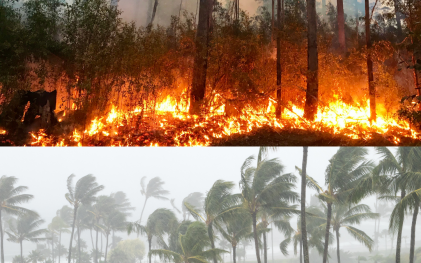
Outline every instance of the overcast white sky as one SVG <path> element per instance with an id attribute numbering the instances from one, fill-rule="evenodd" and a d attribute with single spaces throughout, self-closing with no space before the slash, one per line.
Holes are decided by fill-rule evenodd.
<path id="1" fill-rule="evenodd" d="M 24 185 L 29 187 L 28 193 L 32 194 L 36 197 L 29 203 L 23 206 L 36 210 L 48 223 L 55 215 L 56 211 L 64 205 L 68 204 L 64 196 L 66 192 L 66 179 L 72 173 L 76 175 L 76 180 L 87 174 L 95 175 L 99 183 L 106 187 L 101 193 L 107 195 L 113 192 L 124 191 L 136 209 L 133 213 L 131 220 L 138 220 L 144 199 L 140 192 L 140 180 L 142 176 L 152 177 L 159 176 L 165 181 L 165 188 L 170 191 L 169 198 L 176 198 L 176 203 L 180 208 L 182 199 L 192 192 L 206 192 L 217 179 L 221 179 L 235 182 L 237 193 L 241 165 L 247 157 L 258 153 L 258 147 L 200 148 L 56 148 L 17 148 L 0 148 L 0 157 L 2 163 L 0 175 L 14 176 L 19 178 L 18 185 Z M 324 183 L 324 171 L 332 155 L 337 151 L 338 147 L 310 147 L 308 159 L 308 173 L 320 183 Z M 271 152 L 269 157 L 278 157 L 285 166 L 287 172 L 294 172 L 295 165 L 301 167 L 302 159 L 302 147 L 281 147 L 275 152 Z M 169 201 L 161 201 L 150 199 L 146 206 L 144 218 L 156 209 L 161 207 L 172 208 Z M 19 246 L 6 241 L 6 255 L 12 256 L 18 254 Z M 343 242 L 342 248 L 346 250 L 363 249 L 357 242 L 350 240 Z M 372 234 L 374 222 L 366 222 L 360 227 Z M 35 247 L 28 242 L 24 242 L 24 253 L 26 254 Z M 275 255 L 277 255 L 279 242 L 283 239 L 280 235 L 275 237 Z M 409 236 L 410 221 L 408 219 L 405 229 L 404 236 Z M 374 149 L 370 148 L 370 157 L 376 159 Z M 385 229 L 387 225 L 387 219 L 384 219 L 380 229 Z M 365 202 L 372 206 L 375 199 L 371 198 Z M 344 239 L 348 235 L 343 231 Z"/>

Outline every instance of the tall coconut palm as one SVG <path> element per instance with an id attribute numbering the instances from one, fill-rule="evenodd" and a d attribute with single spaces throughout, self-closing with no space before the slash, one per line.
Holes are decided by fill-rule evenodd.
<path id="1" fill-rule="evenodd" d="M 72 242 L 73 240 L 75 225 L 77 214 L 78 208 L 82 205 L 89 205 L 95 201 L 97 193 L 104 189 L 104 186 L 100 185 L 96 182 L 96 178 L 92 175 L 87 175 L 81 178 L 76 182 L 75 186 L 73 186 L 73 178 L 76 176 L 72 174 L 68 177 L 67 181 L 67 185 L 68 193 L 65 194 L 65 197 L 69 203 L 73 206 L 73 217 L 71 235 L 70 239 L 69 250 L 68 263 L 71 263 Z"/>
<path id="2" fill-rule="evenodd" d="M 2 214 L 19 215 L 23 213 L 30 213 L 37 214 L 29 210 L 19 206 L 19 204 L 27 202 L 33 198 L 33 195 L 21 193 L 28 189 L 26 186 L 19 186 L 15 187 L 16 181 L 17 183 L 17 178 L 12 176 L 2 176 L 0 179 L 0 230 L 1 254 L 1 263 L 4 263 L 4 233 L 2 219 Z"/>
<path id="3" fill-rule="evenodd" d="M 341 147 L 330 160 L 325 172 L 325 178 L 326 190 L 323 190 L 313 178 L 306 176 L 308 182 L 306 184 L 315 189 L 319 192 L 319 199 L 327 204 L 327 213 L 324 250 L 323 259 L 323 263 L 327 262 L 328 255 L 329 233 L 331 225 L 332 209 L 332 204 L 343 204 L 349 201 L 350 195 L 362 180 L 370 174 L 373 168 L 373 162 L 366 159 L 367 153 L 367 149 L 362 147 Z"/>
<path id="4" fill-rule="evenodd" d="M 54 233 L 57 233 L 58 237 L 58 253 L 59 263 L 60 261 L 60 255 L 61 255 L 60 251 L 61 247 L 61 234 L 64 233 L 70 233 L 69 228 L 68 230 L 69 226 L 60 216 L 57 216 L 53 218 L 48 228 Z M 53 258 L 53 263 L 54 261 L 54 256 Z"/>
<path id="5" fill-rule="evenodd" d="M 72 219 L 72 209 L 68 206 L 66 205 L 56 212 L 57 217 L 61 219 L 59 230 L 59 237 L 58 256 L 58 263 L 60 263 L 61 255 L 62 255 L 61 250 L 61 234 L 64 233 L 69 233 L 71 232 L 67 229 L 70 227 Z M 63 221 L 66 225 L 65 227 L 62 223 Z"/>
<path id="6" fill-rule="evenodd" d="M 256 167 L 252 166 L 253 161 L 255 161 L 254 155 L 247 158 L 241 168 L 241 178 L 240 183 L 241 195 L 244 209 L 248 211 L 252 218 L 253 234 L 255 242 L 255 246 L 257 262 L 261 263 L 259 249 L 259 241 L 257 231 L 257 219 L 263 211 L 277 211 L 286 216 L 295 213 L 297 214 L 301 212 L 295 209 L 294 205 L 289 204 L 298 200 L 298 194 L 292 191 L 296 178 L 293 174 L 283 174 L 284 167 L 277 158 L 266 160 L 264 152 L 260 149 Z"/>
<path id="7" fill-rule="evenodd" d="M 106 241 L 104 258 L 104 262 L 106 263 L 107 261 L 109 237 L 112 231 L 121 231 L 125 230 L 127 225 L 126 220 L 126 215 L 123 213 L 117 210 L 110 209 L 107 212 L 103 217 L 103 222 L 100 226 L 106 237 Z"/>
<path id="8" fill-rule="evenodd" d="M 149 198 L 154 198 L 160 200 L 168 200 L 168 198 L 164 196 L 169 194 L 169 191 L 163 189 L 164 182 L 158 177 L 155 177 L 150 180 L 146 187 L 145 184 L 146 176 L 143 176 L 140 183 L 141 185 L 141 194 L 145 196 L 145 199 L 141 214 L 139 221 L 140 224 L 142 219 L 142 218 L 145 207 L 147 202 Z"/>
<path id="9" fill-rule="evenodd" d="M 157 237 L 161 237 L 164 233 L 169 234 L 174 226 L 177 222 L 175 214 L 171 211 L 167 209 L 161 208 L 155 210 L 148 218 L 146 225 L 141 225 L 139 221 L 127 224 L 127 230 L 128 234 L 132 233 L 133 231 L 139 234 L 146 235 L 148 243 L 149 252 L 151 251 L 152 242 L 152 238 Z M 149 258 L 149 263 L 151 263 L 151 253 L 149 253 Z"/>
<path id="10" fill-rule="evenodd" d="M 212 250 L 215 249 L 214 238 L 214 234 L 213 225 L 216 224 L 222 220 L 224 216 L 229 216 L 231 212 L 239 208 L 238 203 L 239 199 L 239 195 L 233 195 L 232 192 L 235 183 L 221 180 L 217 180 L 210 189 L 207 193 L 204 201 L 203 208 L 202 212 L 194 207 L 190 204 L 186 202 L 184 205 L 189 211 L 193 217 L 197 220 L 202 220 L 206 225 L 208 230 L 208 234 Z M 213 260 L 216 263 L 216 255 Z"/>
<path id="11" fill-rule="evenodd" d="M 207 234 L 207 226 L 203 223 L 199 221 L 195 221 L 189 225 L 185 234 L 180 234 L 177 241 L 178 245 L 183 250 L 179 251 L 174 251 L 166 249 L 161 249 L 151 250 L 149 253 L 149 257 L 152 255 L 158 255 L 161 260 L 178 263 L 207 263 L 211 259 L 216 257 L 220 258 L 219 254 L 226 253 L 226 251 L 220 249 L 214 248 L 209 249 L 211 243 Z"/>
<path id="12" fill-rule="evenodd" d="M 306 187 L 307 163 L 308 151 L 308 147 L 303 147 L 303 156 L 302 165 L 301 186 L 301 217 L 302 240 L 304 256 L 304 263 L 309 263 L 309 257 L 308 250 L 307 237 L 306 222 L 305 209 L 306 203 L 305 205 L 306 199 Z"/>
<path id="13" fill-rule="evenodd" d="M 27 214 L 19 215 L 15 222 L 10 222 L 8 231 L 4 231 L 8 236 L 8 241 L 20 244 L 20 253 L 21 263 L 24 263 L 23 252 L 23 241 L 28 241 L 36 243 L 45 240 L 45 238 L 38 237 L 48 232 L 46 229 L 38 229 L 40 225 L 44 224 L 44 220 L 38 218 L 40 217 L 31 213 Z"/>
<path id="14" fill-rule="evenodd" d="M 337 249 L 336 248 L 337 254 L 338 263 L 340 263 L 340 228 L 345 228 L 350 235 L 368 248 L 371 253 L 372 246 L 374 242 L 366 233 L 352 226 L 353 225 L 360 224 L 363 220 L 370 219 L 375 219 L 379 217 L 379 213 L 372 213 L 370 207 L 364 204 L 352 205 L 342 205 L 337 203 L 333 205 L 332 218 L 331 220 L 332 228 L 336 235 Z"/>

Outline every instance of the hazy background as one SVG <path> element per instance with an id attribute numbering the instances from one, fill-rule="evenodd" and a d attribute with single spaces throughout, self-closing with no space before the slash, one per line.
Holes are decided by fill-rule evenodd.
<path id="1" fill-rule="evenodd" d="M 96 176 L 98 183 L 106 187 L 100 194 L 105 195 L 119 191 L 124 191 L 131 203 L 136 208 L 129 220 L 134 221 L 139 219 L 144 199 L 140 192 L 140 180 L 142 176 L 152 177 L 159 176 L 165 181 L 165 189 L 170 191 L 169 198 L 175 198 L 176 204 L 180 210 L 182 199 L 192 192 L 200 192 L 205 193 L 217 179 L 221 179 L 235 182 L 237 191 L 241 165 L 247 157 L 258 153 L 258 147 L 232 147 L 228 148 L 62 148 L 58 149 L 46 148 L 0 148 L 0 157 L 2 161 L 1 174 L 19 178 L 18 185 L 29 186 L 27 193 L 34 194 L 34 199 L 23 206 L 37 211 L 46 222 L 45 227 L 56 214 L 57 210 L 68 203 L 64 196 L 67 191 L 66 184 L 67 177 L 72 173 L 76 175 L 75 181 L 84 175 L 91 174 Z M 308 174 L 315 178 L 321 185 L 324 181 L 324 171 L 328 161 L 338 148 L 334 147 L 310 147 L 308 159 Z M 281 147 L 275 152 L 270 152 L 269 158 L 278 157 L 286 167 L 285 172 L 295 172 L 295 165 L 301 167 L 302 159 L 302 147 Z M 350 236 L 343 229 L 341 235 L 341 249 L 348 251 L 368 251 Z M 144 212 L 143 223 L 155 209 L 164 207 L 172 209 L 170 202 L 149 199 Z M 6 260 L 19 254 L 19 245 L 8 242 L 5 237 L 5 250 Z M 409 238 L 403 240 L 403 248 L 409 248 L 410 226 L 410 217 L 405 220 L 403 236 Z M 275 230 L 274 241 L 275 258 L 283 257 L 279 251 L 279 244 L 284 237 Z M 374 221 L 366 221 L 358 227 L 373 236 L 374 230 Z M 24 242 L 24 255 L 35 249 L 35 245 L 29 242 Z M 380 231 L 387 228 L 388 218 L 383 218 L 380 227 Z M 247 258 L 254 257 L 254 251 L 251 245 L 247 251 Z M 68 247 L 69 235 L 64 234 L 62 244 Z M 374 198 L 370 198 L 363 201 L 373 208 Z M 374 149 L 369 148 L 370 158 L 377 159 Z M 85 231 L 82 238 L 89 242 L 88 235 L 89 231 Z M 312 192 L 308 190 L 307 199 L 308 203 Z M 126 238 L 125 233 L 117 233 L 116 235 Z M 292 219 L 292 227 L 296 227 L 296 220 Z M 380 239 L 380 251 L 384 240 Z M 267 255 L 271 260 L 271 249 Z M 387 245 L 390 249 L 390 238 Z M 421 234 L 418 229 L 417 238 Z M 137 237 L 133 234 L 131 238 Z M 181 215 L 177 214 L 180 219 Z"/>

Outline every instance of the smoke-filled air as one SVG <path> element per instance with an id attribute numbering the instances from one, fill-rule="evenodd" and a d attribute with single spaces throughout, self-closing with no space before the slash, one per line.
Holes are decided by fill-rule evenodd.
<path id="1" fill-rule="evenodd" d="M 0 152 L 3 161 L 2 170 L 11 173 L 0 178 L 1 263 L 227 263 L 299 263 L 340 262 L 421 263 L 419 214 L 421 189 L 421 149 L 417 147 L 377 148 L 354 147 L 318 148 L 299 147 L 293 148 L 255 147 L 251 148 L 226 148 L 173 150 L 169 149 L 120 149 L 112 155 L 109 150 L 91 148 L 81 151 L 76 148 L 59 150 L 21 148 Z M 69 174 L 70 170 L 78 173 Z"/>
<path id="2" fill-rule="evenodd" d="M 0 0 L 0 145 L 35 146 L 180 146 L 238 145 L 253 146 L 267 145 L 290 146 L 312 145 L 397 146 L 419 145 L 421 136 L 420 72 L 421 68 L 421 1 L 415 0 L 148 0 Z"/>

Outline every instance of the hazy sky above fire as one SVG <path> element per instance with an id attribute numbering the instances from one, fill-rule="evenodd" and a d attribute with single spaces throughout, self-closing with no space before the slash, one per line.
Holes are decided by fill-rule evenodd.
<path id="1" fill-rule="evenodd" d="M 150 179 L 158 175 L 165 183 L 165 189 L 170 191 L 169 198 L 175 198 L 175 202 L 180 210 L 182 199 L 192 192 L 200 192 L 205 193 L 217 179 L 221 179 L 235 182 L 235 192 L 239 192 L 238 183 L 240 176 L 240 168 L 247 156 L 258 154 L 258 147 L 200 148 L 62 148 L 58 149 L 46 148 L 0 148 L 0 157 L 2 161 L 1 174 L 19 178 L 18 185 L 29 186 L 28 192 L 36 197 L 29 203 L 23 206 L 37 211 L 48 224 L 55 215 L 57 210 L 68 204 L 64 196 L 67 191 L 66 180 L 70 174 L 76 174 L 76 180 L 85 175 L 92 174 L 97 178 L 98 183 L 104 185 L 105 189 L 99 194 L 106 195 L 119 191 L 124 191 L 132 204 L 136 209 L 131 216 L 130 221 L 138 220 L 144 200 L 140 192 L 140 180 L 144 175 Z M 308 173 L 317 180 L 320 184 L 324 184 L 324 172 L 329 160 L 338 148 L 334 147 L 310 147 L 308 159 Z M 302 147 L 281 147 L 276 151 L 269 153 L 269 158 L 278 157 L 285 166 L 285 172 L 296 173 L 294 167 L 301 167 L 302 161 Z M 172 208 L 169 201 L 149 199 L 144 212 L 144 219 L 157 208 Z M 345 250 L 366 250 L 356 241 L 349 238 L 348 234 L 342 231 L 341 247 Z M 6 256 L 16 255 L 19 250 L 19 246 L 6 241 Z M 374 221 L 366 221 L 359 227 L 373 235 Z M 369 157 L 377 161 L 377 156 L 373 148 L 369 148 Z M 26 241 L 25 246 L 26 254 L 36 246 Z M 283 237 L 275 232 L 275 249 Z M 380 229 L 387 229 L 388 218 L 383 218 Z M 404 236 L 410 236 L 410 224 L 405 224 Z M 363 201 L 373 207 L 374 197 Z M 307 202 L 313 192 L 308 190 Z M 281 256 L 277 248 L 274 257 Z M 119 236 L 126 237 L 121 232 Z M 250 255 L 254 252 L 250 248 Z M 89 240 L 88 233 L 85 238 Z M 62 240 L 68 240 L 67 236 Z"/>

